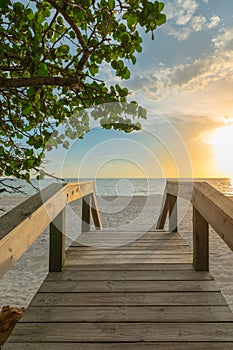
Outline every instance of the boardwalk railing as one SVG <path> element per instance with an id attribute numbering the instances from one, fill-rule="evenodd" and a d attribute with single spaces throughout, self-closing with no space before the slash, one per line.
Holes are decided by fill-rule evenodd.
<path id="1" fill-rule="evenodd" d="M 177 198 L 179 197 L 188 200 L 190 200 L 193 205 L 193 264 L 196 271 L 209 271 L 209 225 L 214 229 L 231 250 L 233 250 L 233 203 L 231 199 L 221 193 L 206 182 L 189 182 L 167 181 L 160 215 L 157 224 L 157 229 L 163 229 L 164 227 L 167 215 L 169 215 L 169 232 L 177 232 Z"/>
<path id="2" fill-rule="evenodd" d="M 0 277 L 11 268 L 11 267 L 22 255 L 45 229 L 50 225 L 50 242 L 49 271 L 61 271 L 65 263 L 65 209 L 67 204 L 82 198 L 82 232 L 89 231 L 91 215 L 96 229 L 101 229 L 102 225 L 98 208 L 93 182 L 82 182 L 80 183 L 72 183 L 52 184 L 40 192 L 31 197 L 1 217 L 0 222 Z"/>

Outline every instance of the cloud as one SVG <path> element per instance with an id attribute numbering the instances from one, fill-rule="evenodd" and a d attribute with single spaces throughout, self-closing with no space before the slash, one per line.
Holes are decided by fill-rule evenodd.
<path id="1" fill-rule="evenodd" d="M 167 20 L 168 18 L 167 25 L 168 34 L 174 37 L 180 41 L 186 40 L 192 33 L 215 28 L 220 23 L 220 19 L 217 15 L 213 15 L 210 19 L 201 14 L 197 16 L 197 11 L 199 8 L 199 3 L 195 0 L 180 0 L 176 1 L 174 0 L 169 2 L 166 6 Z"/>
<path id="2" fill-rule="evenodd" d="M 191 92 L 200 90 L 206 87 L 211 82 L 223 80 L 226 85 L 227 81 L 233 83 L 233 67 L 232 63 L 233 41 L 233 26 L 221 29 L 217 35 L 212 39 L 213 47 L 213 54 L 202 57 L 190 63 L 182 64 L 172 67 L 162 67 L 153 74 L 134 76 L 129 83 L 129 88 L 139 92 L 140 96 L 142 93 L 147 98 L 154 100 L 161 100 L 167 97 L 169 94 L 181 92 Z M 199 23 L 197 20 L 196 24 L 198 27 Z"/>
<path id="3" fill-rule="evenodd" d="M 211 17 L 209 23 L 207 25 L 208 28 L 210 29 L 214 28 L 218 26 L 221 20 L 220 19 L 217 15 L 215 15 Z"/>
<path id="4" fill-rule="evenodd" d="M 226 28 L 222 28 L 216 36 L 212 39 L 213 44 L 217 51 L 222 51 L 226 54 L 228 52 L 230 53 L 233 49 L 233 27 L 224 27 Z"/>

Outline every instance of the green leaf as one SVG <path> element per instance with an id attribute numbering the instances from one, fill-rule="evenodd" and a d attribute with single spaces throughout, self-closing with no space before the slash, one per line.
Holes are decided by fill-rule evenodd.
<path id="1" fill-rule="evenodd" d="M 58 16 L 57 20 L 60 25 L 63 25 L 63 18 L 60 16 Z"/>
<path id="2" fill-rule="evenodd" d="M 30 20 L 32 20 L 34 17 L 34 13 L 31 11 L 27 14 L 27 18 Z"/>
<path id="3" fill-rule="evenodd" d="M 130 72 L 127 67 L 126 71 L 123 76 L 124 79 L 129 79 L 130 77 Z"/>
<path id="4" fill-rule="evenodd" d="M 115 6 L 115 0 L 108 0 L 108 2 L 110 10 L 113 10 Z"/>
<path id="5" fill-rule="evenodd" d="M 135 64 L 136 64 L 136 57 L 132 55 L 131 58 L 132 63 Z"/>
<path id="6" fill-rule="evenodd" d="M 126 32 L 125 32 L 120 36 L 121 42 L 125 43 L 129 43 L 131 40 L 131 39 L 130 35 Z"/>
<path id="7" fill-rule="evenodd" d="M 32 111 L 32 105 L 30 105 L 28 106 L 22 110 L 22 114 L 25 115 L 29 115 Z"/>
<path id="8" fill-rule="evenodd" d="M 68 141 L 64 141 L 63 143 L 63 147 L 68 150 L 69 148 L 69 142 Z"/>
<path id="9" fill-rule="evenodd" d="M 98 72 L 99 71 L 99 67 L 97 65 L 93 64 L 89 67 L 89 70 L 91 74 L 91 75 L 95 76 Z"/>
<path id="10" fill-rule="evenodd" d="M 71 39 L 75 39 L 76 37 L 75 33 L 73 32 L 75 31 L 70 31 L 69 34 L 71 38 Z"/>
<path id="11" fill-rule="evenodd" d="M 160 13 L 164 8 L 164 3 L 160 2 L 159 3 L 159 9 L 158 7 L 159 11 Z"/>
<path id="12" fill-rule="evenodd" d="M 48 69 L 47 65 L 43 62 L 41 62 L 40 64 L 39 62 L 37 76 L 47 77 L 48 75 Z"/>
<path id="13" fill-rule="evenodd" d="M 35 91 L 36 90 L 32 87 L 31 87 L 27 89 L 27 96 L 30 97 L 34 95 Z"/>
<path id="14" fill-rule="evenodd" d="M 156 24 L 158 26 L 162 25 L 162 24 L 166 23 L 166 15 L 164 14 L 160 14 L 157 19 Z"/>
<path id="15" fill-rule="evenodd" d="M 136 24 L 137 24 L 138 20 L 137 16 L 134 14 L 130 14 L 127 18 L 127 24 L 130 30 L 133 26 L 134 28 Z"/>

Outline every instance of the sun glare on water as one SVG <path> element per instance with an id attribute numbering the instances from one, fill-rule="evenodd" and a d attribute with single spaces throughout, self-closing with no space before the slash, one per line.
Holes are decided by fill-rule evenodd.
<path id="1" fill-rule="evenodd" d="M 233 124 L 216 130 L 212 136 L 210 142 L 214 147 L 216 158 L 216 165 L 219 171 L 221 171 L 224 176 L 226 176 L 233 177 Z"/>

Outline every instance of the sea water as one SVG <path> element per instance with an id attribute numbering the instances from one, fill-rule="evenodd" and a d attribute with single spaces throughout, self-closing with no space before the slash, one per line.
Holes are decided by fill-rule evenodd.
<path id="1" fill-rule="evenodd" d="M 139 178 L 141 179 L 133 178 L 120 179 L 118 178 L 98 178 L 94 179 L 88 178 L 83 179 L 71 178 L 67 178 L 63 182 L 95 181 L 94 182 L 97 194 L 97 195 L 102 196 L 145 196 L 152 195 L 163 194 L 166 183 L 166 179 L 152 178 Z M 4 192 L 0 194 L 0 198 L 6 196 L 13 195 L 22 196 L 27 195 L 31 195 L 35 194 L 39 190 L 41 190 L 50 184 L 55 182 L 59 182 L 61 181 L 51 178 L 47 178 L 39 181 L 35 179 L 31 179 L 31 185 L 19 180 L 15 180 L 15 182 L 9 182 L 9 185 L 22 186 L 22 194 L 13 193 L 11 194 Z M 227 195 L 233 195 L 233 179 L 229 178 L 202 178 L 200 179 L 188 179 L 188 181 L 192 180 L 199 181 L 206 181 L 221 192 Z M 185 181 L 185 179 L 181 179 L 180 181 Z"/>

